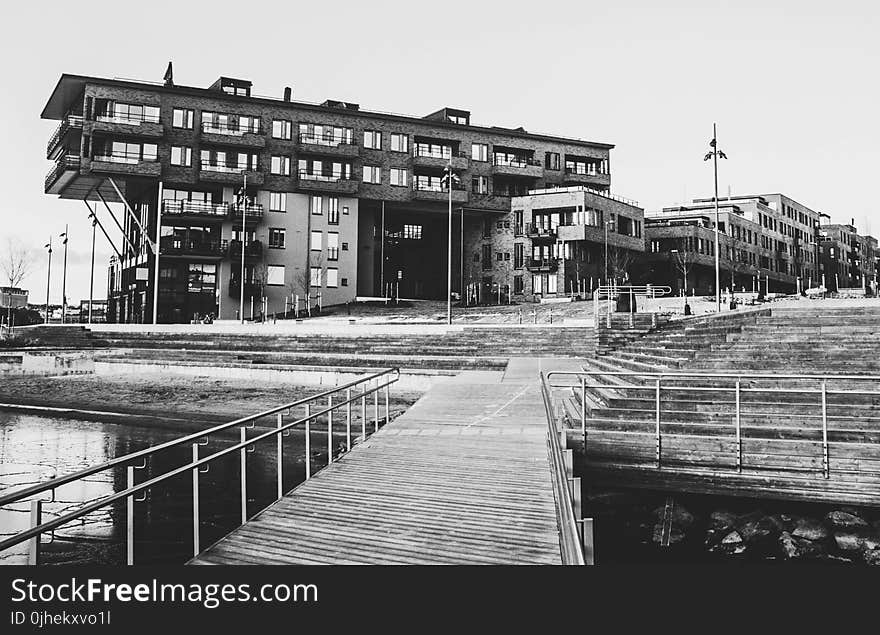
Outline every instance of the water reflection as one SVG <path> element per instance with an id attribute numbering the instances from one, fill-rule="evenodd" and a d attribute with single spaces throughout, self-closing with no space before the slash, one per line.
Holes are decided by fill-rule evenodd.
<path id="1" fill-rule="evenodd" d="M 56 474 L 64 474 L 179 437 L 192 431 L 31 415 L 0 411 L 0 491 L 44 481 Z M 136 563 L 183 563 L 192 553 L 192 483 L 189 471 L 152 490 L 146 501 L 135 504 Z M 57 530 L 54 537 L 43 535 L 43 563 L 97 562 L 107 564 L 125 564 L 125 506 L 123 502 L 94 512 Z M 238 525 L 240 511 L 239 455 L 235 453 L 211 463 L 208 473 L 200 475 L 201 545 L 207 546 Z M 124 466 L 57 488 L 55 501 L 44 504 L 44 520 L 75 510 L 81 503 L 126 489 L 126 470 Z M 276 489 L 276 454 L 274 437 L 257 445 L 255 452 L 247 454 L 248 507 L 250 515 L 272 502 Z M 304 469 L 302 430 L 296 430 L 284 440 L 284 491 L 301 482 Z M 138 483 L 190 462 L 192 446 L 181 446 L 152 457 L 146 468 L 135 472 Z M 24 502 L 0 509 L 0 531 L 5 537 L 29 526 L 29 502 Z M 209 445 L 198 448 L 202 457 L 239 442 L 237 429 L 211 439 Z M 25 542 L 0 554 L 0 564 L 26 563 L 27 546 Z M 312 434 L 313 466 L 326 464 L 326 435 Z M 247 434 L 253 437 L 268 428 L 259 426 Z"/>

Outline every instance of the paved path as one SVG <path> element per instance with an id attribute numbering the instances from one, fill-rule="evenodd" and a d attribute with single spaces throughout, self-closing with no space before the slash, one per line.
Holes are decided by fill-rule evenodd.
<path id="1" fill-rule="evenodd" d="M 197 564 L 561 564 L 557 526 L 546 440 L 546 422 L 537 374 L 540 360 L 512 360 L 506 371 L 469 371 L 434 386 L 403 415 L 193 560 Z M 572 360 L 543 360 L 557 369 L 572 364 Z"/>

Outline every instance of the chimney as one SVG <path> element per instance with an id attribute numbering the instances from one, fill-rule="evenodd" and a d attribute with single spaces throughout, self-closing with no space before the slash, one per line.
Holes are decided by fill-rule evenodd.
<path id="1" fill-rule="evenodd" d="M 283 100 L 287 102 L 291 101 L 292 95 L 292 90 L 290 86 L 284 88 L 284 93 Z"/>

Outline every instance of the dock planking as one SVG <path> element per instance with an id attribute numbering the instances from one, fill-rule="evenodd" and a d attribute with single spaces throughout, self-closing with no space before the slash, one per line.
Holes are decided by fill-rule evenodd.
<path id="1" fill-rule="evenodd" d="M 529 368 L 520 363 L 508 373 L 482 371 L 466 372 L 433 387 L 405 413 L 192 560 L 189 564 L 561 564 L 558 528 L 547 445 L 547 424 L 537 378 L 539 360 Z"/>

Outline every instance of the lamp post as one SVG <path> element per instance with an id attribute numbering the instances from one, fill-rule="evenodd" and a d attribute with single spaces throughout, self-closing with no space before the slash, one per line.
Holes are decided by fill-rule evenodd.
<path id="1" fill-rule="evenodd" d="M 93 213 L 89 216 L 92 220 L 92 238 L 91 257 L 90 280 L 90 287 L 88 311 L 88 324 L 92 324 L 93 302 L 94 280 L 95 245 L 97 217 Z"/>
<path id="2" fill-rule="evenodd" d="M 47 281 L 46 304 L 46 308 L 45 323 L 48 324 L 49 322 L 49 300 L 50 288 L 51 270 L 52 248 L 52 237 L 50 234 L 50 241 L 43 247 L 48 248 L 48 258 Z"/>
<path id="3" fill-rule="evenodd" d="M 242 251 L 241 258 L 240 295 L 240 307 L 239 311 L 240 321 L 242 325 L 245 323 L 244 314 L 245 278 L 245 252 L 247 236 L 246 229 L 246 197 L 247 177 L 246 172 L 243 172 L 243 187 L 239 199 L 239 205 L 242 213 L 241 246 Z"/>
<path id="4" fill-rule="evenodd" d="M 712 150 L 704 156 L 704 161 L 713 158 L 714 176 L 714 198 L 715 224 L 715 259 L 716 279 L 715 283 L 716 291 L 716 309 L 720 314 L 721 308 L 720 279 L 720 250 L 719 227 L 720 222 L 718 200 L 718 173 L 717 164 L 718 158 L 726 159 L 727 157 L 721 150 L 717 149 L 717 139 L 716 124 L 713 123 L 713 137 L 709 144 Z"/>
<path id="5" fill-rule="evenodd" d="M 61 321 L 62 325 L 66 323 L 66 273 L 67 263 L 68 241 L 68 226 L 66 223 L 65 230 L 59 237 L 63 237 L 64 253 L 63 275 L 62 292 L 62 314 Z"/>
<path id="6" fill-rule="evenodd" d="M 453 184 L 459 178 L 454 174 L 451 160 L 444 169 L 444 173 L 443 181 L 445 181 L 448 192 L 448 234 L 447 273 L 447 324 L 452 325 L 452 304 L 451 300 L 452 288 L 452 199 Z"/>

